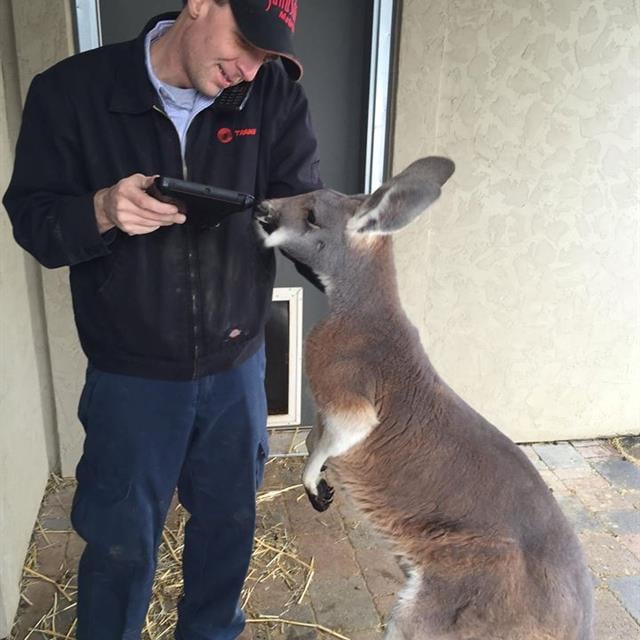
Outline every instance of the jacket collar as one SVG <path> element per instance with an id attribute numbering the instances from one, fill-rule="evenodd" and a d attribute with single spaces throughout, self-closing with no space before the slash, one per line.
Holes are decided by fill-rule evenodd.
<path id="1" fill-rule="evenodd" d="M 117 63 L 116 79 L 114 85 L 109 104 L 109 109 L 114 112 L 137 114 L 145 112 L 160 104 L 159 97 L 148 76 L 145 61 L 145 49 L 144 45 L 146 34 L 159 22 L 163 20 L 175 20 L 179 14 L 174 12 L 160 15 L 151 19 L 137 38 L 127 43 L 121 58 Z"/>

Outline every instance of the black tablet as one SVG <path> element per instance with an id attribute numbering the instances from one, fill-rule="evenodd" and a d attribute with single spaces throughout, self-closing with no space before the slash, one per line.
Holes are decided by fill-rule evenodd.
<path id="1" fill-rule="evenodd" d="M 201 226 L 216 226 L 231 214 L 253 207 L 255 199 L 252 195 L 244 193 L 168 177 L 161 176 L 156 178 L 152 186 L 148 189 L 148 194 L 159 200 L 177 204 L 187 217 L 187 222 L 197 224 Z"/>

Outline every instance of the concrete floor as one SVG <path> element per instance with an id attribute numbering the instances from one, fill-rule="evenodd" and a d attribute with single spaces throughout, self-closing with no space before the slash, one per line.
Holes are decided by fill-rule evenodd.
<path id="1" fill-rule="evenodd" d="M 332 637 L 325 629 L 353 640 L 379 638 L 403 578 L 393 558 L 341 494 L 336 495 L 333 507 L 321 515 L 312 510 L 300 486 L 259 504 L 260 524 L 257 537 L 266 536 L 256 547 L 262 549 L 279 544 L 286 537 L 288 547 L 261 564 L 267 567 L 285 556 L 295 564 L 309 566 L 313 557 L 314 572 L 309 582 L 310 571 L 290 579 L 285 575 L 256 579 L 254 574 L 249 610 L 251 619 L 271 616 L 310 626 L 279 622 L 249 623 L 243 637 L 264 640 L 268 638 L 306 639 Z M 553 491 L 576 529 L 582 543 L 596 584 L 596 640 L 640 640 L 640 468 L 623 457 L 606 441 L 580 442 L 536 445 L 522 447 Z M 73 638 L 75 568 L 84 543 L 70 530 L 69 511 L 74 488 L 71 480 L 54 483 L 42 506 L 30 554 L 37 554 L 37 562 L 27 560 L 23 585 L 23 598 L 11 639 Z M 302 457 L 272 459 L 267 466 L 264 491 L 276 491 L 298 485 L 303 461 Z M 142 636 L 156 640 L 172 637 L 168 626 L 162 633 Z M 46 617 L 54 605 L 59 615 Z M 291 603 L 292 588 L 296 588 L 296 601 Z"/>

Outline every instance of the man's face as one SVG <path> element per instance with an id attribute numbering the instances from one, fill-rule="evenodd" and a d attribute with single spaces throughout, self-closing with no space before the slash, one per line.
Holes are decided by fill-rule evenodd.
<path id="1" fill-rule="evenodd" d="M 194 0 L 187 9 L 192 11 L 192 19 L 189 24 L 182 56 L 184 70 L 192 86 L 204 95 L 215 96 L 222 90 L 241 82 L 253 80 L 261 65 L 275 56 L 253 46 L 243 38 L 236 24 L 230 5 L 219 6 L 212 0 Z"/>

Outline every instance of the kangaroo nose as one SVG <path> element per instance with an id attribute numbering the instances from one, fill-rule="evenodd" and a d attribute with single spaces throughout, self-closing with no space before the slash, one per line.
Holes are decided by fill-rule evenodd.
<path id="1" fill-rule="evenodd" d="M 254 211 L 254 217 L 260 224 L 267 233 L 271 233 L 276 230 L 278 225 L 276 212 L 272 206 L 267 201 L 263 201 L 255 206 Z"/>
<path id="2" fill-rule="evenodd" d="M 257 204 L 254 209 L 254 216 L 258 217 L 269 216 L 269 205 L 264 201 Z"/>

